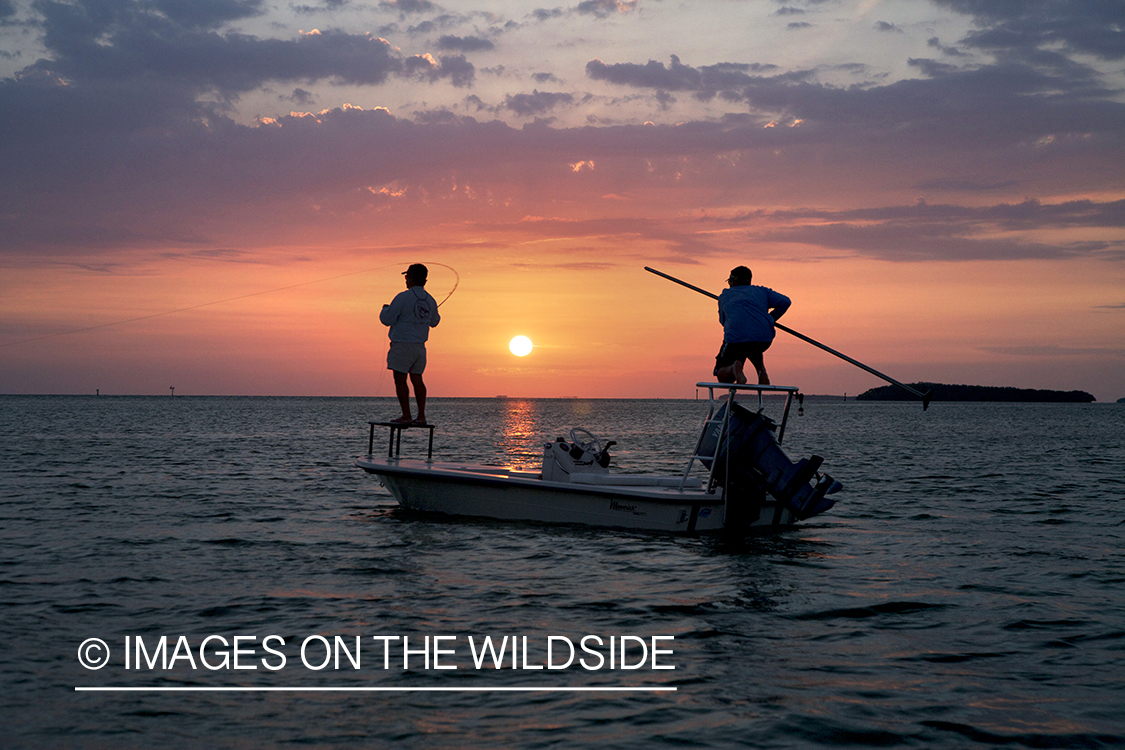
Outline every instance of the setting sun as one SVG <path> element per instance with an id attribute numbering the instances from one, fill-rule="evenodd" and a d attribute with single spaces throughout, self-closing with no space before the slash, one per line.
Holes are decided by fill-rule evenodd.
<path id="1" fill-rule="evenodd" d="M 510 341 L 509 346 L 510 351 L 515 355 L 519 357 L 527 356 L 533 350 L 533 343 L 528 337 L 520 335 L 515 337 Z"/>

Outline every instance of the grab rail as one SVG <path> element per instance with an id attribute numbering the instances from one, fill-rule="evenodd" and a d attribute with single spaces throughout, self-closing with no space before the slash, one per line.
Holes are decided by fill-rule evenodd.
<path id="1" fill-rule="evenodd" d="M 778 426 L 777 441 L 781 445 L 793 397 L 803 402 L 803 397 L 797 386 L 783 386 L 748 384 L 734 384 L 707 382 L 697 382 L 696 388 L 708 388 L 710 413 L 714 412 L 715 389 L 724 389 L 729 391 L 725 400 L 729 403 L 733 402 L 737 391 L 755 391 L 758 395 L 758 411 L 763 410 L 763 393 L 768 392 L 783 393 L 787 394 L 782 418 Z"/>

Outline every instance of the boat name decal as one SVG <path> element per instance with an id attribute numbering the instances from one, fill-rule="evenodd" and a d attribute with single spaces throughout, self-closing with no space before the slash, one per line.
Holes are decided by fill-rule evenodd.
<path id="1" fill-rule="evenodd" d="M 646 512 L 638 510 L 638 507 L 634 504 L 628 503 L 624 503 L 618 500 L 611 500 L 609 506 L 610 510 L 630 513 L 639 516 L 647 516 Z"/>

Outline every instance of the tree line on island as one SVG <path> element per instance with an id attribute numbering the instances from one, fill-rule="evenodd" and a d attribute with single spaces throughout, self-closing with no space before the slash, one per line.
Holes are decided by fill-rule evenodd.
<path id="1" fill-rule="evenodd" d="M 1091 403 L 1097 400 L 1092 394 L 1082 391 L 1064 391 L 969 385 L 956 385 L 924 382 L 912 383 L 912 387 L 922 392 L 933 391 L 932 401 L 993 402 L 1077 403 Z M 914 396 L 895 386 L 888 385 L 871 389 L 858 395 L 855 400 L 878 401 L 906 401 L 917 400 Z"/>

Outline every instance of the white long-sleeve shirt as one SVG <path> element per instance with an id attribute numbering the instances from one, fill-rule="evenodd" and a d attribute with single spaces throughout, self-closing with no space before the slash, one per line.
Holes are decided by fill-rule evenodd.
<path id="1" fill-rule="evenodd" d="M 412 286 L 397 295 L 390 304 L 383 307 L 379 316 L 381 322 L 390 327 L 389 337 L 392 342 L 415 343 L 425 343 L 428 339 L 429 329 L 438 325 L 440 321 L 437 301 L 421 286 Z"/>

